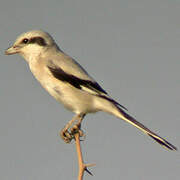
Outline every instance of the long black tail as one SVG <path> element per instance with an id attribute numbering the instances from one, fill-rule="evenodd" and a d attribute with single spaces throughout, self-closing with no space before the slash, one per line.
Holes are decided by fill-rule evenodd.
<path id="1" fill-rule="evenodd" d="M 120 107 L 116 106 L 118 110 L 118 112 L 114 112 L 113 114 L 122 119 L 128 122 L 142 131 L 146 134 L 148 135 L 161 145 L 166 148 L 170 150 L 177 150 L 177 148 L 173 145 L 153 132 L 146 127 L 144 125 L 137 121 L 123 110 Z"/>

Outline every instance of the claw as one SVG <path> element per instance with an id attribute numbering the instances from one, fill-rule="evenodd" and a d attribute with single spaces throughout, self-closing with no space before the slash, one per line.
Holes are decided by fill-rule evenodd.
<path id="1" fill-rule="evenodd" d="M 72 125 L 75 120 L 77 119 L 74 119 L 78 117 L 73 118 L 64 128 L 64 129 L 61 130 L 60 135 L 64 142 L 66 143 L 70 143 L 74 137 L 75 134 L 78 133 L 80 137 L 84 137 L 85 135 L 83 131 L 81 129 L 81 123 L 82 119 L 84 116 L 78 121 L 78 123 L 72 126 Z M 73 127 L 71 129 L 70 126 L 71 126 Z M 69 128 L 69 132 L 68 130 Z"/>
<path id="2" fill-rule="evenodd" d="M 68 131 L 63 129 L 62 131 L 61 129 L 60 135 L 64 142 L 66 143 L 70 143 L 73 138 L 73 137 Z"/>
<path id="3" fill-rule="evenodd" d="M 76 124 L 70 129 L 72 137 L 75 133 L 79 133 L 79 136 L 82 137 L 86 135 L 84 133 L 80 128 L 81 125 L 80 124 Z"/>
<path id="4" fill-rule="evenodd" d="M 76 125 L 74 125 L 70 130 L 72 135 L 73 134 L 80 132 L 79 131 L 79 127 Z"/>
<path id="5" fill-rule="evenodd" d="M 81 130 L 79 130 L 79 136 L 81 137 L 85 136 L 84 132 Z"/>

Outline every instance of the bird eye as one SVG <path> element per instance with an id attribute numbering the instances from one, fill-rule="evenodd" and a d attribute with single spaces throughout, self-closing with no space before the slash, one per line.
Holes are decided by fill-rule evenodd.
<path id="1" fill-rule="evenodd" d="M 27 44 L 29 40 L 26 38 L 21 41 L 25 44 Z"/>

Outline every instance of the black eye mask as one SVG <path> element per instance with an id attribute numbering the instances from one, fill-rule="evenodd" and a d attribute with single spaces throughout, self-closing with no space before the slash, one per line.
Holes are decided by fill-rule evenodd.
<path id="1" fill-rule="evenodd" d="M 29 40 L 29 45 L 30 43 L 33 44 L 35 43 L 41 46 L 46 46 L 47 44 L 45 40 L 41 37 L 34 37 L 30 39 Z"/>

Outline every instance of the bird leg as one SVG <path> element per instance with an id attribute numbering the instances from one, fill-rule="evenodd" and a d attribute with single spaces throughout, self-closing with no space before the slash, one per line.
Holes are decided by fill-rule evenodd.
<path id="1" fill-rule="evenodd" d="M 82 130 L 81 129 L 81 123 L 85 115 L 86 114 L 79 114 L 75 116 L 66 124 L 66 126 L 61 130 L 60 135 L 62 139 L 63 139 L 65 143 L 70 143 L 73 138 L 74 140 L 74 134 L 79 133 L 80 137 L 84 136 L 84 134 Z M 67 130 L 72 126 L 73 127 L 69 130 L 71 131 Z M 77 121 L 77 123 L 74 122 Z"/>
<path id="2" fill-rule="evenodd" d="M 84 134 L 82 130 L 81 129 L 81 123 L 85 116 L 85 114 L 79 116 L 81 117 L 77 119 L 77 123 L 75 125 L 74 124 L 70 130 L 72 135 L 74 136 L 74 134 L 79 133 L 80 138 L 81 137 L 85 135 Z"/>

